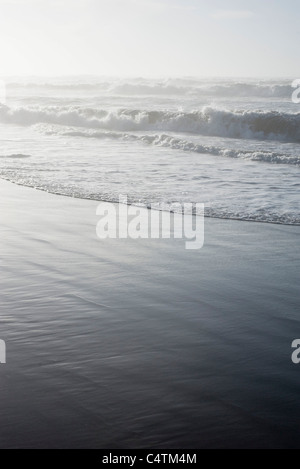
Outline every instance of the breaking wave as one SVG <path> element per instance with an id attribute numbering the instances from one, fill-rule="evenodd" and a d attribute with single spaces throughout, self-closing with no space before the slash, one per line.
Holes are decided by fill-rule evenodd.
<path id="1" fill-rule="evenodd" d="M 268 140 L 300 143 L 300 113 L 287 113 L 275 111 L 228 111 L 206 106 L 202 110 L 191 112 L 153 111 L 124 109 L 117 111 L 110 111 L 93 108 L 85 108 L 73 106 L 67 107 L 28 107 L 12 108 L 2 105 L 0 109 L 0 122 L 4 124 L 15 124 L 27 126 L 38 124 L 52 124 L 85 128 L 97 130 L 128 131 L 149 131 L 191 133 L 206 136 L 214 136 L 226 138 Z"/>
<path id="2" fill-rule="evenodd" d="M 234 158 L 239 158 L 247 160 L 257 161 L 275 164 L 297 165 L 300 166 L 300 156 L 293 156 L 277 152 L 256 150 L 252 151 L 229 149 L 211 145 L 205 145 L 199 144 L 167 134 L 142 135 L 138 134 L 106 131 L 98 131 L 71 129 L 60 130 L 60 128 L 45 128 L 41 127 L 40 129 L 49 135 L 56 135 L 58 134 L 62 136 L 104 139 L 108 138 L 111 139 L 127 141 L 136 141 L 155 146 L 165 147 L 182 151 L 189 152 Z"/>
<path id="3" fill-rule="evenodd" d="M 231 81 L 227 82 L 208 83 L 204 81 L 195 79 L 180 79 L 148 80 L 144 79 L 128 81 L 112 79 L 105 79 L 107 80 L 74 82 L 74 81 L 67 82 L 57 81 L 56 83 L 40 82 L 10 82 L 6 84 L 8 90 L 21 89 L 33 89 L 48 90 L 83 91 L 100 93 L 104 93 L 109 95 L 140 96 L 159 96 L 168 95 L 179 96 L 188 95 L 201 97 L 202 96 L 260 98 L 290 98 L 293 90 L 290 82 L 286 81 L 281 83 L 271 82 L 269 83 L 264 81 L 255 83 L 235 82 Z"/>

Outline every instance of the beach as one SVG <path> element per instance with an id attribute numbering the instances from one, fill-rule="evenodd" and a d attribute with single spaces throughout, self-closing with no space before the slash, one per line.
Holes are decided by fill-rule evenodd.
<path id="1" fill-rule="evenodd" d="M 292 341 L 300 337 L 299 304 L 300 226 L 292 226 L 205 218 L 205 246 L 197 251 L 186 251 L 183 240 L 99 240 L 96 235 L 98 201 L 64 197 L 19 186 L 0 180 L 1 277 L 0 282 L 1 318 L 0 339 L 6 342 L 8 363 L 0 365 L 0 448 L 7 448 L 254 448 L 300 448 L 299 420 L 300 408 L 298 393 L 300 382 L 300 367 L 291 362 Z"/>

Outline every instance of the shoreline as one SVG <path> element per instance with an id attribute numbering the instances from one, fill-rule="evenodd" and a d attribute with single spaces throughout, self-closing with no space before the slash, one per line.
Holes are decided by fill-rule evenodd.
<path id="1" fill-rule="evenodd" d="M 60 193 L 50 192 L 42 188 L 38 188 L 16 182 L 0 177 L 0 181 L 4 181 L 11 184 L 21 187 L 27 188 L 36 191 L 45 193 L 51 195 L 60 197 L 64 197 L 69 199 L 90 201 L 91 202 L 102 203 L 106 203 L 116 205 L 123 205 L 137 207 L 141 206 L 130 203 L 126 204 L 115 201 L 95 199 L 73 196 L 65 194 Z M 241 222 L 254 223 L 270 225 L 291 226 L 299 227 L 300 223 L 284 223 L 273 221 L 257 220 L 237 218 L 227 218 L 219 216 L 215 216 L 204 214 L 204 219 L 212 219 L 228 221 Z M 140 207 L 150 211 L 155 209 L 145 204 Z M 178 214 L 178 212 L 172 211 L 168 213 L 174 214 Z M 194 216 L 200 216 L 197 214 L 188 214 Z M 164 212 L 166 210 L 157 210 L 160 212 Z"/>
<path id="2" fill-rule="evenodd" d="M 300 336 L 299 306 L 300 226 L 247 223 L 229 220 L 205 218 L 205 246 L 198 251 L 185 251 L 183 240 L 99 240 L 96 236 L 96 208 L 99 202 L 55 195 L 0 180 L 1 232 L 0 337 L 7 345 L 7 364 L 0 366 L 0 448 L 172 448 L 300 448 L 298 427 L 300 408 L 298 401 L 299 368 L 291 362 L 291 342 Z"/>

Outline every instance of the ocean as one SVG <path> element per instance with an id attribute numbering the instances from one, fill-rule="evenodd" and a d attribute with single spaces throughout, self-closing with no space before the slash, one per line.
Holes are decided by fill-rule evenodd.
<path id="1" fill-rule="evenodd" d="M 299 364 L 292 362 L 292 343 L 300 337 L 299 310 L 299 227 L 300 219 L 299 191 L 300 179 L 300 107 L 292 102 L 292 80 L 124 79 L 83 77 L 58 79 L 6 79 L 6 102 L 0 106 L 0 177 L 20 186 L 0 181 L 1 232 L 0 339 L 6 343 L 6 364 L 0 364 L 0 448 L 80 448 L 111 449 L 246 448 L 300 448 Z M 182 239 L 99 239 L 96 235 L 98 201 L 119 201 L 120 196 L 137 205 L 142 203 L 166 209 L 170 203 L 205 203 L 205 246 L 194 251 L 186 250 Z"/>
<path id="2" fill-rule="evenodd" d="M 119 197 L 126 196 L 130 204 L 159 205 L 160 209 L 174 203 L 205 203 L 205 215 L 210 217 L 295 225 L 300 223 L 299 177 L 300 173 L 300 107 L 292 101 L 292 80 L 266 79 L 204 79 L 188 78 L 166 79 L 127 79 L 84 77 L 70 78 L 10 78 L 5 80 L 6 100 L 0 107 L 1 146 L 0 151 L 0 177 L 16 183 L 67 196 L 104 201 L 119 201 Z"/>

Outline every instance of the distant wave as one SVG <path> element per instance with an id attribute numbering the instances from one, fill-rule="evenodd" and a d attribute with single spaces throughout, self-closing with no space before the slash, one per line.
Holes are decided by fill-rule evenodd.
<path id="1" fill-rule="evenodd" d="M 109 91 L 114 94 L 127 95 L 186 95 L 217 97 L 244 97 L 249 98 L 253 97 L 266 98 L 290 98 L 293 90 L 292 91 L 291 85 L 269 85 L 255 84 L 239 83 L 220 85 L 182 86 L 177 86 L 170 84 L 158 84 L 154 85 L 144 84 L 138 84 L 124 83 L 126 84 L 116 85 L 110 88 Z"/>
<path id="2" fill-rule="evenodd" d="M 269 84 L 271 85 L 259 84 L 236 83 L 234 84 L 209 86 L 205 89 L 206 93 L 213 96 L 214 95 L 221 97 L 242 97 L 249 98 L 253 97 L 262 98 L 290 98 L 293 90 L 290 84 L 278 85 L 280 84 Z"/>
<path id="3" fill-rule="evenodd" d="M 256 151 L 247 151 L 223 148 L 211 145 L 202 145 L 183 139 L 166 134 L 144 135 L 107 131 L 98 131 L 70 129 L 61 130 L 60 128 L 42 128 L 42 130 L 49 135 L 55 135 L 59 134 L 64 136 L 90 138 L 106 139 L 107 138 L 128 141 L 136 141 L 155 146 L 159 146 L 189 152 L 234 158 L 239 158 L 247 160 L 257 161 L 275 164 L 297 165 L 300 166 L 300 156 L 293 156 L 275 152 L 254 150 Z"/>
<path id="4" fill-rule="evenodd" d="M 24 159 L 32 157 L 30 155 L 18 154 L 12 154 L 10 155 L 0 155 L 0 158 L 3 159 Z"/>
<path id="5" fill-rule="evenodd" d="M 36 89 L 43 90 L 41 89 L 48 90 L 68 90 L 72 91 L 92 90 L 98 91 L 102 90 L 106 91 L 111 88 L 111 83 L 107 82 L 91 83 L 68 83 L 60 82 L 56 83 L 38 82 L 24 82 L 26 83 L 18 82 L 10 82 L 6 83 L 7 90 L 23 90 Z"/>
<path id="6" fill-rule="evenodd" d="M 59 82 L 55 83 L 41 82 L 8 82 L 6 86 L 8 90 L 21 89 L 58 90 L 75 91 L 94 91 L 101 94 L 132 96 L 137 95 L 155 96 L 182 95 L 218 97 L 273 98 L 286 98 L 290 99 L 293 90 L 290 83 L 286 82 L 282 83 L 268 83 L 264 82 L 254 83 L 236 82 L 214 83 L 210 83 L 194 80 L 171 80 L 153 81 L 141 80 L 125 81 L 107 80 L 96 82 Z"/>
<path id="7" fill-rule="evenodd" d="M 32 125 L 42 123 L 68 126 L 117 131 L 149 131 L 191 133 L 206 136 L 214 136 L 226 138 L 268 140 L 291 142 L 300 142 L 300 113 L 294 114 L 272 111 L 230 111 L 218 109 L 211 107 L 206 107 L 201 110 L 192 112 L 176 112 L 135 110 L 125 109 L 113 112 L 94 108 L 83 108 L 74 106 L 68 107 L 32 107 L 10 108 L 6 106 L 0 106 L 0 122 L 4 124 Z"/>

